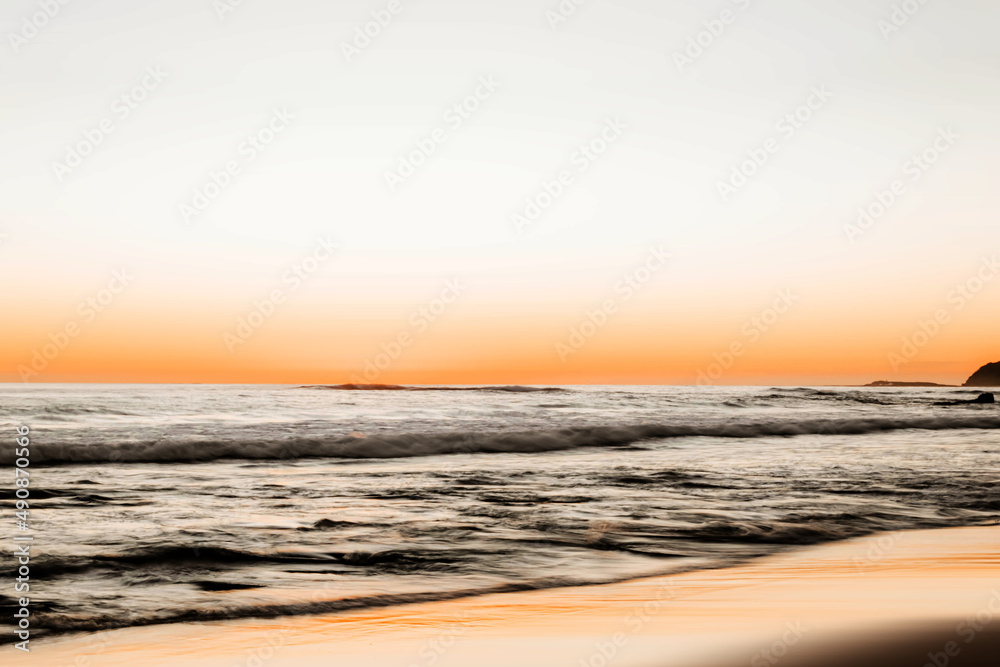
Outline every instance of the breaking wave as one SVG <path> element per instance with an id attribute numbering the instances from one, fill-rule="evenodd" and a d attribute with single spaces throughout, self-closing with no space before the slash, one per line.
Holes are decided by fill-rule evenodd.
<path id="1" fill-rule="evenodd" d="M 453 600 L 491 594 L 516 592 L 583 585 L 594 582 L 564 578 L 551 578 L 529 582 L 500 584 L 483 588 L 415 593 L 386 594 L 283 604 L 235 605 L 204 609 L 190 609 L 164 612 L 160 614 L 140 615 L 121 613 L 92 617 L 74 618 L 64 614 L 59 615 L 58 624 L 46 629 L 42 634 L 51 636 L 72 632 L 92 632 L 120 628 L 175 623 L 203 622 L 253 618 L 268 619 L 286 616 L 314 615 L 422 603 Z M 38 617 L 40 623 L 44 624 L 48 616 L 40 613 Z M 616 579 L 605 583 L 615 583 L 623 579 Z"/>
<path id="2" fill-rule="evenodd" d="M 690 437 L 743 438 L 813 435 L 856 435 L 909 429 L 935 431 L 965 429 L 989 430 L 1000 429 L 1000 416 L 865 418 L 833 420 L 774 421 L 750 423 L 726 422 L 687 424 L 648 424 L 614 427 L 575 427 L 544 431 L 498 432 L 455 432 L 366 436 L 292 437 L 278 439 L 230 440 L 208 438 L 164 439 L 153 442 L 131 442 L 84 445 L 39 442 L 32 446 L 32 463 L 53 465 L 75 463 L 178 463 L 211 461 L 223 459 L 274 460 L 320 458 L 373 459 L 415 457 L 455 454 L 534 453 L 593 447 L 625 446 L 647 440 Z M 0 463 L 9 464 L 14 460 L 14 449 L 0 450 Z"/>

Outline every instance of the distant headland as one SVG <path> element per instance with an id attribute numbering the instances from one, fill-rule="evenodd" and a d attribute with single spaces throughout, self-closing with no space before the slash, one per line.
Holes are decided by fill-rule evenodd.
<path id="1" fill-rule="evenodd" d="M 968 387 L 1000 387 L 1000 362 L 995 362 L 986 364 L 974 373 L 966 382 L 963 386 Z"/>
<path id="2" fill-rule="evenodd" d="M 866 387 L 954 387 L 958 385 L 948 385 L 929 382 L 901 382 L 882 380 L 880 380 L 864 385 Z"/>
<path id="3" fill-rule="evenodd" d="M 1000 362 L 987 363 L 978 370 L 961 386 L 966 387 L 1000 387 Z M 960 385 L 951 385 L 928 382 L 904 382 L 880 380 L 862 386 L 869 387 L 955 387 Z"/>

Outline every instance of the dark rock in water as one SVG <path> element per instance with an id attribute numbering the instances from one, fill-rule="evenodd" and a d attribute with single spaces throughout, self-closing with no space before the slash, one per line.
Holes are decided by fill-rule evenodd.
<path id="1" fill-rule="evenodd" d="M 246 584 L 222 582 L 202 580 L 191 582 L 204 591 L 221 591 L 244 590 L 263 587 L 258 584 Z"/>
<path id="2" fill-rule="evenodd" d="M 950 406 L 976 404 L 992 404 L 996 403 L 994 393 L 984 393 L 979 395 L 976 399 L 968 400 L 944 401 L 934 403 L 938 406 Z"/>
<path id="3" fill-rule="evenodd" d="M 993 362 L 985 365 L 974 373 L 963 386 L 970 387 L 1000 387 L 1000 362 Z"/>

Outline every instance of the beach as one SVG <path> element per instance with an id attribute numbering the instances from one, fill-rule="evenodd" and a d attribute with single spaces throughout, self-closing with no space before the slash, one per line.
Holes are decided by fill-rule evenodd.
<path id="1" fill-rule="evenodd" d="M 995 665 L 1000 642 L 1000 527 L 986 526 L 886 533 L 769 556 L 736 567 L 692 572 L 605 585 L 539 590 L 319 616 L 134 628 L 34 642 L 29 655 L 5 646 L 0 654 L 4 665 L 112 667 L 163 665 L 306 667 L 314 665 L 381 667 L 537 666 L 710 667 L 744 665 L 913 667 L 955 665 L 962 667 Z"/>

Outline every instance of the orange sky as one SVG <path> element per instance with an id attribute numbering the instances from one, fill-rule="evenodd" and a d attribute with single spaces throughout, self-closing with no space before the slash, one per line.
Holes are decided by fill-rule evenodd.
<path id="1" fill-rule="evenodd" d="M 351 381 L 408 384 L 690 384 L 711 380 L 711 384 L 858 384 L 880 379 L 961 383 L 979 366 L 997 357 L 994 339 L 986 334 L 995 318 L 991 300 L 974 301 L 907 360 L 901 337 L 919 338 L 921 315 L 910 316 L 910 326 L 897 324 L 906 317 L 869 310 L 833 313 L 800 299 L 764 330 L 773 298 L 766 298 L 755 308 L 735 308 L 726 313 L 669 303 L 667 290 L 652 291 L 638 295 L 591 332 L 586 314 L 598 312 L 601 304 L 477 304 L 471 294 L 450 304 L 435 321 L 422 328 L 418 307 L 384 306 L 397 317 L 378 317 L 384 310 L 342 303 L 287 303 L 229 352 L 226 335 L 237 332 L 235 319 L 220 307 L 149 309 L 128 293 L 91 322 L 80 316 L 60 320 L 45 311 L 8 328 L 0 362 L 8 370 L 5 381 L 74 382 L 339 383 Z M 889 356 L 893 352 L 905 360 L 895 371 Z M 79 326 L 77 336 L 64 335 L 68 323 Z M 851 316 L 861 325 L 849 326 Z"/>
<path id="2" fill-rule="evenodd" d="M 360 14 L 346 3 L 307 3 L 295 12 L 266 2 L 218 22 L 208 3 L 134 3 L 123 13 L 82 6 L 63 14 L 4 68 L 0 172 L 0 381 L 58 382 L 501 383 L 857 384 L 883 379 L 961 383 L 982 364 L 1000 359 L 997 264 L 996 175 L 1000 141 L 1000 92 L 994 58 L 996 8 L 988 3 L 929 4 L 920 20 L 888 38 L 877 29 L 878 12 L 860 3 L 825 3 L 821 12 L 786 1 L 795 11 L 755 10 L 701 56 L 679 68 L 671 49 L 683 48 L 709 17 L 698 3 L 602 3 L 553 30 L 537 2 L 512 1 L 415 8 L 356 58 L 345 58 L 336 41 L 354 34 Z"/>

